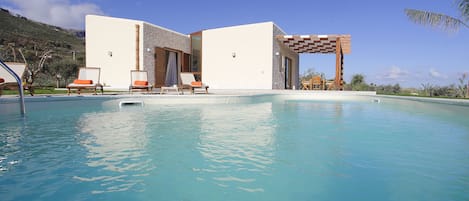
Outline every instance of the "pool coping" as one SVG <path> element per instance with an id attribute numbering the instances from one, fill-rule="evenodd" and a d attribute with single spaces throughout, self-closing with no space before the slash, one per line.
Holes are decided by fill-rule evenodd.
<path id="1" fill-rule="evenodd" d="M 129 99 L 133 98 L 137 99 L 141 98 L 162 99 L 179 99 L 183 100 L 196 99 L 207 99 L 229 97 L 253 97 L 260 96 L 283 95 L 291 96 L 292 95 L 300 97 L 302 96 L 307 97 L 320 97 L 324 98 L 331 97 L 337 98 L 355 96 L 373 96 L 377 94 L 375 92 L 367 91 L 355 92 L 357 91 L 313 91 L 291 90 L 211 90 L 209 94 L 187 94 L 181 95 L 174 93 L 165 94 L 153 93 L 136 93 L 132 94 L 124 93 L 119 93 L 99 95 L 84 94 L 80 95 L 75 94 L 69 95 L 47 95 L 25 96 L 25 102 L 35 102 L 58 101 L 94 100 L 99 99 Z M 13 103 L 19 100 L 17 95 L 0 96 L 0 104 L 5 103 Z"/>
<path id="2" fill-rule="evenodd" d="M 379 97 L 386 98 L 404 100 L 408 100 L 422 102 L 432 103 L 445 104 L 454 105 L 465 106 L 469 106 L 469 99 L 454 99 L 442 98 L 424 97 L 404 96 L 383 95 L 375 95 L 375 97 Z"/>
<path id="3" fill-rule="evenodd" d="M 447 104 L 465 106 L 469 106 L 469 99 L 454 99 L 438 98 L 422 97 L 404 96 L 382 95 L 378 95 L 373 91 L 317 91 L 295 90 L 222 90 L 212 89 L 209 94 L 187 94 L 181 95 L 174 93 L 165 94 L 153 93 L 136 93 L 132 94 L 124 93 L 115 93 L 100 95 L 83 94 L 81 95 L 73 94 L 69 96 L 67 95 L 49 95 L 27 96 L 25 98 L 25 103 L 32 102 L 65 101 L 90 100 L 134 99 L 138 99 L 142 98 L 149 99 L 162 99 L 166 100 L 170 99 L 185 100 L 204 100 L 215 98 L 251 97 L 260 97 L 276 95 L 282 95 L 283 97 L 287 97 L 303 99 L 320 99 L 324 100 L 331 99 L 336 100 L 343 99 L 347 99 L 351 97 L 369 97 L 386 98 L 406 100 L 434 103 Z M 18 101 L 18 96 L 12 95 L 9 95 L 0 97 L 0 104 L 13 103 Z"/>

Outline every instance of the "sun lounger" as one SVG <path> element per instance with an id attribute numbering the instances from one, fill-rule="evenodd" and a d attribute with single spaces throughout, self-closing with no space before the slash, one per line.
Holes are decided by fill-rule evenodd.
<path id="1" fill-rule="evenodd" d="M 188 88 L 190 89 L 192 94 L 194 94 L 196 89 L 204 89 L 206 94 L 208 94 L 208 90 L 209 86 L 204 83 L 203 83 L 200 81 L 196 81 L 194 75 L 191 73 L 180 73 L 181 80 L 182 82 L 183 88 Z"/>
<path id="2" fill-rule="evenodd" d="M 148 73 L 147 71 L 143 71 L 131 70 L 131 83 L 129 87 L 129 93 L 133 92 L 133 90 L 145 90 L 148 92 L 149 92 L 153 89 L 153 85 L 148 82 Z"/>
<path id="3" fill-rule="evenodd" d="M 17 83 L 16 79 L 3 68 L 0 67 L 0 95 L 2 95 L 3 89 L 7 87 L 13 87 L 18 86 Z M 24 63 L 5 62 L 5 64 L 9 67 L 22 79 L 24 73 L 26 68 L 26 64 Z M 33 91 L 31 87 L 24 84 L 23 87 L 24 90 L 28 90 L 29 91 L 31 96 L 33 96 Z"/>
<path id="4" fill-rule="evenodd" d="M 100 68 L 92 67 L 81 67 L 79 70 L 78 74 L 78 78 L 74 80 L 74 82 L 67 85 L 68 93 L 69 96 L 71 93 L 71 89 L 77 89 L 77 93 L 80 94 L 81 90 L 84 89 L 90 89 L 94 90 L 94 93 L 96 96 L 97 92 L 97 88 L 100 88 L 101 92 L 102 95 L 103 93 L 103 86 L 100 82 Z"/>

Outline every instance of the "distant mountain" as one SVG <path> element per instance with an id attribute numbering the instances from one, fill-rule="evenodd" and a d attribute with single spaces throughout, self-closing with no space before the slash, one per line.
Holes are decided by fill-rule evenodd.
<path id="1" fill-rule="evenodd" d="M 74 55 L 77 60 L 84 60 L 85 40 L 84 42 L 85 31 L 70 30 L 30 20 L 25 17 L 11 13 L 6 9 L 0 8 L 0 25 L 1 29 L 0 34 L 0 59 L 8 61 L 12 61 L 15 59 L 22 62 L 22 60 L 16 49 L 21 48 L 23 52 L 31 57 L 39 55 L 46 51 L 53 50 L 53 58 L 72 58 Z"/>
<path id="2" fill-rule="evenodd" d="M 74 31 L 72 30 L 76 37 L 83 39 L 85 38 L 85 31 Z"/>

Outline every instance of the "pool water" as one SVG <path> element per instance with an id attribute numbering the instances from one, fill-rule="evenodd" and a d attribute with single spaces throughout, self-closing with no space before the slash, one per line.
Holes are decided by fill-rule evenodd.
<path id="1" fill-rule="evenodd" d="M 169 103 L 149 104 L 119 108 L 117 100 L 66 101 L 47 103 L 28 103 L 28 115 L 24 119 L 16 115 L 0 115 L 0 195 L 2 201 L 15 200 L 469 200 L 469 107 L 390 99 L 383 99 L 378 103 L 366 98 L 362 100 L 297 100 L 270 97 L 229 104 L 173 104 Z"/>

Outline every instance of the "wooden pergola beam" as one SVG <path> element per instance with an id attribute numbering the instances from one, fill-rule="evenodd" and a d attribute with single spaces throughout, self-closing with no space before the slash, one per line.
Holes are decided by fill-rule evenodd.
<path id="1" fill-rule="evenodd" d="M 344 54 L 351 54 L 351 35 L 342 35 L 334 34 L 332 35 L 280 35 L 276 36 L 277 40 L 284 45 L 294 52 L 299 53 L 311 53 L 336 54 L 336 72 L 335 76 L 334 81 L 331 85 L 331 89 L 339 90 L 343 90 L 344 86 L 343 77 L 343 64 Z"/>
<path id="2" fill-rule="evenodd" d="M 334 82 L 336 89 L 341 90 L 343 90 L 343 54 L 340 40 L 341 40 L 340 36 L 339 38 L 337 38 L 335 54 L 336 52 L 336 73 Z"/>
<path id="3" fill-rule="evenodd" d="M 293 51 L 297 53 L 322 53 L 326 54 L 335 52 L 336 48 L 337 38 L 341 38 L 340 43 L 343 54 L 347 54 L 351 53 L 351 35 L 342 35 L 334 34 L 332 35 L 280 35 L 276 36 L 277 40 Z"/>

